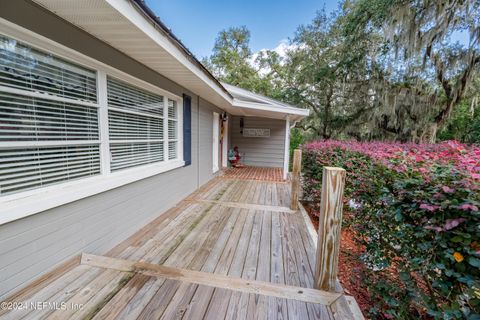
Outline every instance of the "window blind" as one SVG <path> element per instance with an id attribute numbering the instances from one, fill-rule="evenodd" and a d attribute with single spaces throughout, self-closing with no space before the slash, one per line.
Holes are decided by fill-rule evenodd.
<path id="1" fill-rule="evenodd" d="M 88 107 L 71 103 L 55 101 L 41 98 L 35 98 L 18 94 L 0 93 L 0 141 L 26 141 L 59 140 L 65 141 L 70 140 L 98 140 L 98 116 L 96 107 Z"/>
<path id="2" fill-rule="evenodd" d="M 100 173 L 100 161 L 99 146 L 88 145 L 82 146 L 83 145 L 75 146 L 49 147 L 4 149 L 0 150 L 0 194 L 6 194 L 40 187 L 75 179 Z"/>
<path id="3" fill-rule="evenodd" d="M 0 35 L 0 195 L 9 194 L 93 175 L 100 173 L 99 135 L 96 72 L 25 45 L 15 40 Z"/>
<path id="4" fill-rule="evenodd" d="M 155 95 L 147 91 L 142 90 L 133 86 L 111 78 L 108 78 L 107 90 L 108 92 L 108 103 L 110 108 L 119 108 L 128 111 L 139 112 L 146 115 L 163 117 L 164 103 L 164 96 Z"/>
<path id="5" fill-rule="evenodd" d="M 111 144 L 111 150 L 112 158 L 111 167 L 112 171 L 147 164 L 164 160 L 164 147 L 163 142 L 155 143 L 145 143 L 131 143 Z"/>
<path id="6" fill-rule="evenodd" d="M 96 73 L 93 71 L 69 62 L 50 54 L 43 52 L 22 44 L 13 39 L 0 36 L 0 81 L 1 85 L 34 92 L 40 92 L 52 94 L 61 97 L 93 102 L 97 102 L 96 87 Z"/>
<path id="7" fill-rule="evenodd" d="M 168 160 L 177 159 L 177 153 L 178 127 L 176 122 L 178 117 L 177 102 L 152 93 L 115 79 L 109 77 L 107 81 L 109 129 L 111 160 L 111 170 L 115 171 L 141 165 Z M 167 147 L 168 156 L 164 156 Z M 164 101 L 168 101 L 167 107 Z"/>
<path id="8" fill-rule="evenodd" d="M 111 140 L 141 140 L 150 139 L 162 141 L 163 139 L 163 118 L 153 118 L 146 116 L 142 116 L 109 110 L 109 134 Z"/>
<path id="9" fill-rule="evenodd" d="M 178 109 L 177 102 L 174 100 L 168 99 L 168 160 L 176 159 L 178 155 L 178 150 L 177 152 L 178 144 Z"/>
<path id="10" fill-rule="evenodd" d="M 67 182 L 72 180 L 147 164 L 178 159 L 180 138 L 179 121 L 183 119 L 176 100 L 107 76 L 102 72 L 97 76 L 97 72 L 0 34 L 0 196 Z M 99 123 L 101 112 L 105 108 L 107 120 Z M 98 95 L 97 88 L 106 88 L 106 94 Z M 100 95 L 105 101 L 98 101 Z M 102 162 L 105 166 L 102 171 Z"/>

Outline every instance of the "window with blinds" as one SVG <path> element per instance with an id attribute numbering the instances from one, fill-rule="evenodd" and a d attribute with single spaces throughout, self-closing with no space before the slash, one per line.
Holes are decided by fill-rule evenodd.
<path id="1" fill-rule="evenodd" d="M 96 72 L 30 47 L 10 38 L 0 36 L 0 196 L 4 195 L 72 180 L 100 173 L 100 144 L 99 135 Z"/>
<path id="2" fill-rule="evenodd" d="M 109 131 L 111 159 L 111 170 L 115 171 L 136 166 L 169 160 L 177 159 L 178 129 L 177 123 L 178 119 L 177 102 L 160 95 L 157 95 L 123 82 L 109 77 L 107 80 Z"/>
<path id="3" fill-rule="evenodd" d="M 12 194 L 101 174 L 107 175 L 113 172 L 142 165 L 178 160 L 184 150 L 179 150 L 179 143 L 182 115 L 178 102 L 167 95 L 157 94 L 150 91 L 110 77 L 100 67 L 98 72 L 37 49 L 13 39 L 0 35 L 0 196 Z M 98 88 L 106 88 L 106 92 L 97 92 Z"/>

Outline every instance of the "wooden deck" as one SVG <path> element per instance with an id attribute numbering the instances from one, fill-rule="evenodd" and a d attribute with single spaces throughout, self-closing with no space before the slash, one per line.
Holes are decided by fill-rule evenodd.
<path id="1" fill-rule="evenodd" d="M 0 319 L 239 319 L 361 319 L 354 300 L 339 293 L 331 293 L 312 289 L 315 263 L 315 245 L 302 213 L 289 210 L 290 187 L 287 183 L 264 182 L 226 178 L 216 178 L 102 257 L 87 255 L 69 262 L 32 284 L 9 299 L 28 307 L 7 312 L 0 310 Z M 48 304 L 33 310 L 31 302 Z"/>

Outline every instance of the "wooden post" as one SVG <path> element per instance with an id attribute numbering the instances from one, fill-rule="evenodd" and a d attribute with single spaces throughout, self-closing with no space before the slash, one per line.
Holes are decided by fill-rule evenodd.
<path id="1" fill-rule="evenodd" d="M 323 171 L 321 203 L 319 218 L 319 225 L 318 236 L 314 285 L 316 289 L 328 291 L 335 291 L 337 277 L 340 246 L 342 216 L 343 204 L 343 196 L 346 172 L 343 168 L 324 167 Z"/>
<path id="2" fill-rule="evenodd" d="M 291 209 L 294 210 L 298 210 L 298 203 L 300 187 L 300 174 L 301 168 L 302 150 L 298 149 L 295 149 L 294 152 L 292 172 L 291 196 Z"/>

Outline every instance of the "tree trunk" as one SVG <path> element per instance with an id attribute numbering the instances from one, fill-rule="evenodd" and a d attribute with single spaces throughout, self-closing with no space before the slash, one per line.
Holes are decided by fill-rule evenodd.
<path id="1" fill-rule="evenodd" d="M 331 101 L 333 94 L 333 89 L 334 88 L 330 87 L 327 95 L 326 100 L 324 111 L 324 117 L 323 130 L 322 135 L 325 140 L 329 139 L 331 135 L 328 131 L 330 122 Z"/>
<path id="2" fill-rule="evenodd" d="M 428 125 L 428 126 L 422 133 L 419 137 L 418 140 L 419 143 L 435 143 L 436 141 L 436 135 L 438 130 L 438 126 L 436 122 L 434 122 Z"/>

